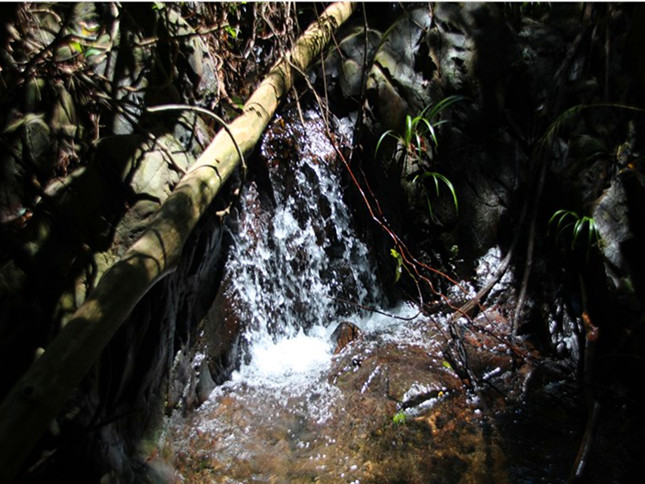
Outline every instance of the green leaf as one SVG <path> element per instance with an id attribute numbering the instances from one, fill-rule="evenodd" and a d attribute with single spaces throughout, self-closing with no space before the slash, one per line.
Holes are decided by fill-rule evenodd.
<path id="1" fill-rule="evenodd" d="M 242 109 L 244 106 L 244 101 L 241 97 L 234 95 L 232 97 L 231 95 L 231 100 L 236 107 L 240 109 Z"/>
<path id="2" fill-rule="evenodd" d="M 395 258 L 397 262 L 397 265 L 395 271 L 395 284 L 399 281 L 402 271 L 403 262 L 401 254 L 396 251 L 396 249 L 392 248 L 390 252 L 391 256 Z"/>
<path id="3" fill-rule="evenodd" d="M 433 106 L 428 113 L 427 118 L 431 119 L 437 115 L 450 106 L 458 102 L 460 102 L 466 99 L 464 96 L 458 95 L 452 95 L 443 99 L 438 103 Z"/>
<path id="4" fill-rule="evenodd" d="M 562 209 L 556 211 L 551 217 L 548 222 L 548 229 L 547 233 L 551 232 L 551 228 L 554 224 L 556 228 L 556 236 L 555 240 L 557 244 L 562 234 L 572 227 L 570 250 L 573 252 L 581 239 L 585 230 L 587 231 L 585 242 L 585 251 L 586 257 L 588 260 L 591 248 L 599 242 L 600 238 L 595 220 L 591 217 L 587 216 L 581 216 L 576 212 Z"/>
<path id="5" fill-rule="evenodd" d="M 238 33 L 238 29 L 231 26 L 232 25 L 227 25 L 225 26 L 224 27 L 225 30 L 233 39 L 237 39 Z"/>
<path id="6" fill-rule="evenodd" d="M 438 146 L 438 142 L 433 124 L 427 119 L 423 118 L 421 118 L 419 122 L 423 124 L 422 125 L 426 127 L 427 131 L 431 138 L 435 146 Z"/>
<path id="7" fill-rule="evenodd" d="M 80 43 L 76 41 L 70 41 L 69 44 L 71 48 L 75 51 L 79 53 L 83 53 L 83 49 Z"/>
<path id="8" fill-rule="evenodd" d="M 433 179 L 437 196 L 440 194 L 439 183 L 440 181 L 447 186 L 451 194 L 453 199 L 453 203 L 457 212 L 459 211 L 458 202 L 456 191 L 453 185 L 449 179 L 440 173 L 427 171 L 416 176 L 414 180 L 415 181 L 420 178 L 422 180 L 430 177 Z"/>
<path id="9" fill-rule="evenodd" d="M 568 223 L 563 225 L 569 218 L 573 218 L 575 220 L 579 218 L 577 214 L 574 212 L 566 210 L 557 210 L 551 217 L 548 222 L 549 230 L 550 232 L 550 227 L 556 222 L 556 243 L 557 243 L 561 235 L 566 229 L 574 224 L 574 222 Z"/>
<path id="10" fill-rule="evenodd" d="M 413 131 L 413 126 L 412 119 L 410 115 L 408 115 L 407 114 L 405 123 L 404 140 L 406 147 L 410 145 L 412 139 Z"/>
<path id="11" fill-rule="evenodd" d="M 92 47 L 85 51 L 85 57 L 89 59 L 91 57 L 99 55 L 105 53 L 105 50 L 100 49 Z"/>
<path id="12" fill-rule="evenodd" d="M 389 136 L 396 138 L 394 139 L 399 139 L 395 134 L 393 130 L 387 130 L 382 134 L 377 143 L 375 150 L 375 153 L 374 157 L 377 154 L 381 144 L 384 139 Z"/>
<path id="13" fill-rule="evenodd" d="M 403 411 L 399 411 L 393 416 L 392 420 L 395 425 L 404 425 L 406 422 L 406 415 Z"/>
<path id="14" fill-rule="evenodd" d="M 423 142 L 421 136 L 417 133 L 415 133 L 415 144 L 414 142 L 416 149 L 416 156 L 420 159 L 423 155 L 424 150 L 423 149 Z"/>

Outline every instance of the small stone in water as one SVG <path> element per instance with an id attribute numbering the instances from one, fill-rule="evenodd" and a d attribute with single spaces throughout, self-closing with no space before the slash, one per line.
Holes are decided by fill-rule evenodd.
<path id="1" fill-rule="evenodd" d="M 360 338 L 362 334 L 359 328 L 355 324 L 348 322 L 341 322 L 334 331 L 331 337 L 336 346 L 333 354 L 337 354 L 351 342 Z"/>

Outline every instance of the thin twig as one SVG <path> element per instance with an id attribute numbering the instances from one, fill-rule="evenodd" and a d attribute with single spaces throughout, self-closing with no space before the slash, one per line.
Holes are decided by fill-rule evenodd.
<path id="1" fill-rule="evenodd" d="M 166 147 L 161 144 L 158 139 L 153 133 L 147 132 L 147 137 L 152 144 L 152 148 L 156 148 L 160 150 L 168 159 L 172 167 L 183 175 L 184 175 L 188 172 L 184 168 L 178 165 L 175 161 L 173 156 Z"/>
<path id="2" fill-rule="evenodd" d="M 584 472 L 593 440 L 593 436 L 598 420 L 601 408 L 599 401 L 594 401 L 592 408 L 586 422 L 585 431 L 582 438 L 578 453 L 576 457 L 575 462 L 568 479 L 567 484 L 571 484 L 580 482 Z"/>
<path id="3" fill-rule="evenodd" d="M 219 123 L 220 123 L 231 139 L 241 160 L 243 179 L 246 175 L 247 168 L 244 156 L 240 147 L 225 121 L 211 110 L 197 106 L 178 104 L 168 104 L 166 105 L 161 105 L 152 107 L 147 109 L 148 112 L 153 113 L 168 111 L 191 111 L 206 115 L 214 119 Z"/>
<path id="4" fill-rule="evenodd" d="M 227 28 L 228 24 L 226 25 L 219 25 L 208 28 L 205 30 L 181 34 L 169 35 L 167 39 L 162 39 L 165 40 L 180 40 L 193 37 L 199 37 Z M 134 47 L 147 47 L 152 45 L 162 40 L 158 35 L 154 37 L 145 38 L 138 42 L 134 43 Z"/>
<path id="5" fill-rule="evenodd" d="M 520 319 L 527 292 L 530 274 L 532 270 L 536 231 L 536 221 L 538 217 L 538 212 L 546 176 L 546 171 L 547 165 L 546 160 L 542 159 L 541 169 L 535 196 L 531 198 L 533 202 L 533 208 L 529 231 L 529 239 L 527 247 L 527 252 L 523 278 L 521 287 L 512 324 L 512 337 L 516 338 Z"/>
<path id="6" fill-rule="evenodd" d="M 330 299 L 345 304 L 357 307 L 363 310 L 382 315 L 395 319 L 403 321 L 411 321 L 416 319 L 422 314 L 422 310 L 418 310 L 416 314 L 410 317 L 404 317 L 395 315 L 373 307 L 361 304 L 341 298 L 335 297 L 330 296 Z"/>

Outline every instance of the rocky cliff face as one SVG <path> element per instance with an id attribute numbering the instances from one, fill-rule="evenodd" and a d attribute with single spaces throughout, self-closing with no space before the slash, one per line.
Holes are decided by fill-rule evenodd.
<path id="1" fill-rule="evenodd" d="M 358 44 L 353 54 L 329 56 L 325 68 L 331 101 L 341 107 L 351 105 L 363 91 L 368 102 L 358 106 L 362 150 L 352 166 L 364 169 L 390 226 L 421 254 L 423 263 L 470 278 L 476 259 L 496 244 L 511 255 L 517 293 L 503 304 L 509 311 L 512 332 L 567 367 L 587 396 L 630 420 L 636 408 L 621 407 L 622 395 L 633 395 L 635 388 L 629 381 L 639 369 L 618 370 L 619 354 L 639 355 L 643 347 L 642 337 L 644 289 L 636 268 L 642 266 L 642 247 L 643 137 L 642 85 L 638 76 L 642 55 L 634 50 L 642 10 L 606 5 L 505 6 L 476 3 L 461 5 L 443 3 L 432 6 L 409 6 L 399 15 L 387 12 L 396 21 L 383 27 L 374 22 L 367 31 L 360 21 L 339 40 L 340 47 Z M 462 97 L 429 121 L 436 122 L 436 143 L 427 130 L 415 129 L 415 120 L 454 95 Z M 595 442 L 599 454 L 616 443 L 611 414 Z M 397 262 L 390 256 L 391 240 L 387 235 L 381 246 L 381 260 L 392 262 L 386 270 L 393 274 Z M 412 279 L 403 277 L 398 284 L 410 293 L 418 292 Z M 424 286 L 425 301 L 433 299 L 435 289 Z M 439 280 L 442 292 L 448 293 L 452 283 Z M 453 183 L 450 190 L 437 172 Z M 632 464 L 637 461 L 632 451 L 626 451 Z M 394 136 L 380 137 L 389 130 Z"/>
<path id="2" fill-rule="evenodd" d="M 474 260 L 496 244 L 514 252 L 515 270 L 522 281 L 526 259 L 534 259 L 535 281 L 544 278 L 567 285 L 564 279 L 547 275 L 556 268 L 570 274 L 587 270 L 596 271 L 586 290 L 606 286 L 605 303 L 636 311 L 631 315 L 637 319 L 643 289 L 633 268 L 640 266 L 640 255 L 631 248 L 641 233 L 639 217 L 643 185 L 641 150 L 642 116 L 636 69 L 638 55 L 633 52 L 632 39 L 638 27 L 631 22 L 633 10 L 604 6 L 587 7 L 568 5 L 530 8 L 473 3 L 410 7 L 386 27 L 365 29 L 358 21 L 340 36 L 339 47 L 348 51 L 344 57 L 332 51 L 325 66 L 331 102 L 347 107 L 363 91 L 368 101 L 362 109 L 362 165 L 370 176 L 388 220 L 436 263 L 468 272 Z M 406 118 L 425 117 L 435 124 L 436 141 L 416 125 L 406 125 Z M 431 108 L 456 95 L 461 97 L 430 120 Z M 454 193 L 443 182 L 423 174 L 440 173 L 453 183 Z M 558 210 L 572 213 L 556 229 Z M 594 219 L 591 232 L 586 230 L 587 219 Z M 572 241 L 574 227 L 578 229 L 576 241 Z M 393 135 L 380 138 L 387 129 Z M 417 135 L 425 145 L 414 142 Z M 537 281 L 531 288 L 540 291 Z"/>

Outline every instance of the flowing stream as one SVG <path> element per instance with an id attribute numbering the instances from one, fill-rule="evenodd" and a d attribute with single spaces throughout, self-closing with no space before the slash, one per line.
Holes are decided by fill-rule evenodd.
<path id="1" fill-rule="evenodd" d="M 185 483 L 296 482 L 351 483 L 367 482 L 508 482 L 507 467 L 498 439 L 491 437 L 491 427 L 478 394 L 465 391 L 462 381 L 444 359 L 446 315 L 421 316 L 412 305 L 402 304 L 373 313 L 363 308 L 385 306 L 370 251 L 354 231 L 351 213 L 343 198 L 342 167 L 317 112 L 307 111 L 300 122 L 298 117 L 274 120 L 261 145 L 268 181 L 247 184 L 232 235 L 233 241 L 225 269 L 232 309 L 241 327 L 238 369 L 189 417 L 176 416 L 164 441 L 170 442 L 173 464 Z M 480 369 L 490 381 L 505 378 L 510 359 L 507 347 L 481 333 L 480 349 L 489 344 L 493 355 Z M 360 330 L 358 338 L 339 352 L 332 334 L 340 322 L 354 323 Z M 494 249 L 481 261 L 480 288 L 499 265 L 501 254 Z M 483 326 L 500 328 L 507 323 L 500 313 L 486 314 Z M 335 130 L 342 136 L 351 131 L 341 123 Z M 510 281 L 502 280 L 496 290 L 504 290 Z M 478 289 L 466 284 L 472 294 Z"/>
<path id="2" fill-rule="evenodd" d="M 325 131 L 322 119 L 312 110 L 303 114 L 304 124 L 278 119 L 266 136 L 262 148 L 271 185 L 269 194 L 261 194 L 254 183 L 249 184 L 242 198 L 239 218 L 226 268 L 236 300 L 236 312 L 245 325 L 242 337 L 242 364 L 229 381 L 218 387 L 196 413 L 191 432 L 183 437 L 178 454 L 193 472 L 203 464 L 206 482 L 246 482 L 250 480 L 288 482 L 303 474 L 320 475 L 330 471 L 329 482 L 353 482 L 352 474 L 362 463 L 333 450 L 335 438 L 323 430 L 336 412 L 344 413 L 341 391 L 328 378 L 334 356 L 333 330 L 342 321 L 355 323 L 363 332 L 386 333 L 401 327 L 397 320 L 362 310 L 361 306 L 375 305 L 384 300 L 368 249 L 354 232 L 351 213 L 345 202 L 341 186 L 342 166 Z M 298 154 L 287 160 L 279 159 L 285 143 L 295 143 Z M 414 308 L 404 305 L 392 311 L 409 318 L 417 313 Z M 340 135 L 349 131 L 340 125 Z"/>

